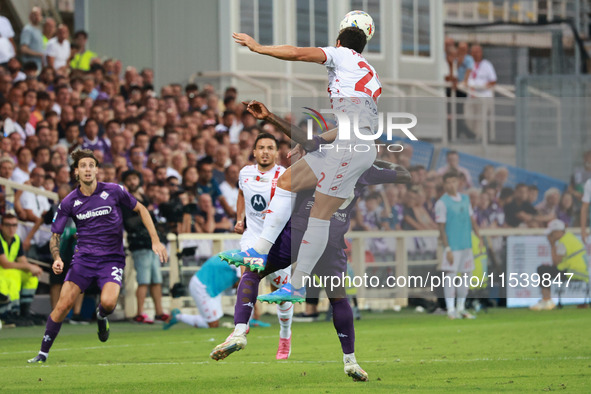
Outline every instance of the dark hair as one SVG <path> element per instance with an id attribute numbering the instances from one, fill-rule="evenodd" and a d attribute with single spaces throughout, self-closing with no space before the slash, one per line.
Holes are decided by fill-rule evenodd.
<path id="1" fill-rule="evenodd" d="M 2 216 L 2 224 L 4 224 L 6 219 L 18 219 L 15 215 L 10 213 L 7 213 Z"/>
<path id="2" fill-rule="evenodd" d="M 213 161 L 211 157 L 207 157 L 207 156 L 198 161 L 197 164 L 197 170 L 200 171 L 203 167 L 204 165 L 213 164 Z"/>
<path id="3" fill-rule="evenodd" d="M 458 155 L 458 152 L 455 150 L 450 150 L 446 153 L 446 157 L 448 157 L 452 155 Z"/>
<path id="4" fill-rule="evenodd" d="M 48 146 L 44 145 L 41 145 L 34 149 L 33 157 L 36 157 L 40 151 L 45 150 L 49 151 L 51 155 L 51 150 Z"/>
<path id="5" fill-rule="evenodd" d="M 45 91 L 38 91 L 37 94 L 37 100 L 50 100 L 50 98 L 49 94 Z"/>
<path id="6" fill-rule="evenodd" d="M 79 162 L 82 159 L 87 158 L 91 158 L 94 160 L 97 167 L 99 166 L 99 163 L 97 159 L 92 151 L 88 149 L 77 149 L 70 155 L 72 160 L 73 161 L 72 166 L 73 169 L 78 168 Z"/>
<path id="7" fill-rule="evenodd" d="M 443 182 L 450 178 L 458 178 L 459 180 L 459 173 L 456 171 L 448 171 L 450 172 L 446 172 L 443 176 Z"/>
<path id="8" fill-rule="evenodd" d="M 340 32 L 337 38 L 337 41 L 340 41 L 340 45 L 347 48 L 351 49 L 358 53 L 362 53 L 367 43 L 367 37 L 361 29 L 357 27 L 352 26 L 344 29 Z"/>
<path id="9" fill-rule="evenodd" d="M 508 187 L 503 187 L 505 188 L 502 188 L 499 195 L 499 199 L 503 200 L 513 195 L 514 191 L 512 188 Z"/>
<path id="10" fill-rule="evenodd" d="M 75 31 L 74 38 L 78 38 L 80 36 L 84 36 L 85 40 L 86 39 L 88 38 L 88 34 L 87 32 L 83 30 L 80 30 L 76 32 Z"/>
<path id="11" fill-rule="evenodd" d="M 185 90 L 186 93 L 197 91 L 199 90 L 198 87 L 198 85 L 194 83 L 191 83 L 186 85 Z"/>
<path id="12" fill-rule="evenodd" d="M 24 71 L 36 71 L 38 70 L 38 66 L 37 65 L 35 62 L 30 61 L 24 63 L 23 68 Z"/>
<path id="13" fill-rule="evenodd" d="M 535 185 L 529 185 L 528 188 L 528 190 L 533 191 L 533 190 L 538 191 L 539 191 L 538 187 Z"/>
<path id="14" fill-rule="evenodd" d="M 525 187 L 526 188 L 528 188 L 528 185 L 524 183 L 519 183 L 515 186 L 515 190 Z"/>
<path id="15" fill-rule="evenodd" d="M 269 133 L 263 132 L 258 134 L 254 142 L 253 148 L 254 146 L 255 148 L 259 140 L 264 139 L 270 139 L 274 141 L 275 142 L 276 150 L 278 146 L 278 142 L 274 135 L 273 135 Z"/>

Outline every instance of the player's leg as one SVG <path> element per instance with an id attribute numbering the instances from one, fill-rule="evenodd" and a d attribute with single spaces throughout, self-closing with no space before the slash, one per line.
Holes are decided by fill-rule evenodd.
<path id="1" fill-rule="evenodd" d="M 461 257 L 459 269 L 460 274 L 462 277 L 462 281 L 456 289 L 457 300 L 456 301 L 456 309 L 458 317 L 466 319 L 475 319 L 475 316 L 469 313 L 465 309 L 465 305 L 469 289 L 469 280 L 463 280 L 465 274 L 469 276 L 474 269 L 474 262 L 472 248 L 463 250 L 458 253 Z"/>
<path id="2" fill-rule="evenodd" d="M 289 168 L 279 177 L 277 187 L 273 197 L 266 212 L 263 228 L 260 236 L 253 247 L 244 252 L 228 254 L 220 253 L 220 257 L 232 264 L 239 265 L 247 265 L 256 271 L 261 271 L 265 268 L 268 253 L 279 235 L 289 220 L 292 212 L 297 191 L 312 189 L 317 182 L 317 176 L 306 160 L 299 160 Z M 311 154 L 304 157 L 312 156 Z"/>
<path id="3" fill-rule="evenodd" d="M 329 280 L 330 285 L 325 289 L 329 298 L 333 313 L 332 320 L 343 351 L 344 372 L 355 381 L 368 381 L 368 375 L 359 365 L 355 356 L 355 341 L 354 318 L 352 309 L 347 298 L 345 283 L 342 283 L 340 279 L 343 278 L 347 271 L 347 259 L 346 255 L 342 249 L 337 249 L 332 247 L 328 247 L 320 260 L 319 267 L 314 272 L 323 277 L 335 277 L 340 280 Z M 334 283 L 336 287 L 332 287 Z"/>
<path id="4" fill-rule="evenodd" d="M 284 359 L 288 359 L 291 352 L 291 329 L 293 318 L 293 304 L 288 301 L 277 304 L 277 315 L 280 326 L 279 341 L 278 350 L 275 358 L 279 360 Z M 289 282 L 291 272 L 291 268 L 290 267 L 277 271 L 267 277 L 270 280 L 272 291 L 279 289 L 283 285 Z"/>
<path id="5" fill-rule="evenodd" d="M 214 308 L 218 307 L 214 304 L 213 299 L 207 292 L 206 286 L 194 275 L 191 279 L 189 285 L 189 292 L 193 299 L 199 311 L 199 315 L 192 315 L 174 312 L 173 316 L 164 328 L 167 329 L 179 321 L 197 328 L 209 328 L 210 325 L 208 321 L 213 322 L 219 320 L 219 316 L 217 319 L 213 317 Z"/>
<path id="6" fill-rule="evenodd" d="M 108 316 L 115 310 L 117 304 L 121 286 L 125 264 L 124 258 L 119 256 L 110 258 L 114 259 L 110 262 L 99 266 L 95 268 L 97 280 L 97 284 L 101 290 L 100 297 L 100 302 L 96 312 L 98 331 L 98 336 L 100 341 L 104 342 L 108 341 L 110 329 L 108 320 Z"/>
<path id="7" fill-rule="evenodd" d="M 40 350 L 38 354 L 35 358 L 28 360 L 29 363 L 44 363 L 48 356 L 49 351 L 59 333 L 63 321 L 69 312 L 81 292 L 81 288 L 75 283 L 71 281 L 65 281 L 61 290 L 59 299 L 55 307 L 52 311 L 47 320 L 45 332 L 42 341 Z"/>
<path id="8" fill-rule="evenodd" d="M 108 317 L 115 310 L 120 292 L 120 284 L 110 281 L 102 286 L 100 297 L 100 302 L 96 312 L 98 331 L 98 337 L 101 342 L 105 342 L 109 339 L 110 327 Z"/>
<path id="9" fill-rule="evenodd" d="M 234 321 L 235 327 L 232 333 L 228 336 L 224 342 L 216 346 L 210 354 L 211 358 L 217 361 L 224 359 L 234 352 L 244 349 L 247 344 L 246 333 L 247 335 L 248 324 L 254 308 L 258 291 L 259 284 L 262 278 L 258 273 L 253 272 L 247 267 L 240 280 L 237 290 L 235 308 Z"/>

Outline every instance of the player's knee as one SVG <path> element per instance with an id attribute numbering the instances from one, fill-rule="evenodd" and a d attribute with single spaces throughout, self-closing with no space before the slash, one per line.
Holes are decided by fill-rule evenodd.
<path id="1" fill-rule="evenodd" d="M 104 310 L 110 313 L 111 312 L 114 310 L 117 304 L 117 300 L 115 299 L 101 299 L 101 304 Z"/>
<path id="2" fill-rule="evenodd" d="M 219 326 L 219 320 L 215 320 L 217 321 L 208 322 L 209 329 L 210 328 L 218 328 Z"/>

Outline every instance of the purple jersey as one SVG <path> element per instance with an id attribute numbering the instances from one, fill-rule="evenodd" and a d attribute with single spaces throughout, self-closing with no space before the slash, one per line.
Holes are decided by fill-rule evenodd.
<path id="1" fill-rule="evenodd" d="M 76 249 L 76 255 L 84 255 L 99 256 L 116 255 L 125 256 L 123 245 L 123 221 L 121 205 L 133 210 L 137 204 L 137 200 L 121 186 L 116 184 L 98 182 L 96 190 L 91 196 L 84 196 L 78 187 L 63 199 L 55 215 L 52 226 L 52 232 L 60 234 L 64 231 L 68 219 L 72 218 L 76 226 L 78 241 Z"/>
<path id="2" fill-rule="evenodd" d="M 357 182 L 352 196 L 344 202 L 342 206 L 335 212 L 331 218 L 328 244 L 334 247 L 341 248 L 346 248 L 344 237 L 350 226 L 350 214 L 354 207 L 357 200 L 361 195 L 366 186 L 387 183 L 393 183 L 396 178 L 396 170 L 383 169 L 373 165 L 361 175 Z M 313 191 L 299 193 L 296 202 L 296 208 L 291 219 L 291 224 L 292 228 L 304 231 L 306 230 L 311 208 L 314 202 Z"/>

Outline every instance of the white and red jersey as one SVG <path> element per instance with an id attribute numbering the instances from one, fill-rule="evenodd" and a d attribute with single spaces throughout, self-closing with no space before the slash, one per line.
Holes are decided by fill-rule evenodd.
<path id="1" fill-rule="evenodd" d="M 239 187 L 242 191 L 244 196 L 245 207 L 246 229 L 242 237 L 241 244 L 242 247 L 251 247 L 262 232 L 265 213 L 274 194 L 279 176 L 285 172 L 285 168 L 279 165 L 276 165 L 266 172 L 260 172 L 257 164 L 243 167 L 239 174 Z"/>
<path id="2" fill-rule="evenodd" d="M 333 109 L 349 113 L 359 113 L 359 127 L 369 127 L 374 132 L 378 127 L 378 116 L 377 103 L 382 91 L 382 87 L 377 72 L 362 55 L 351 49 L 344 47 L 322 47 L 321 50 L 325 53 L 326 59 L 324 63 L 327 69 L 329 78 L 328 91 Z"/>

